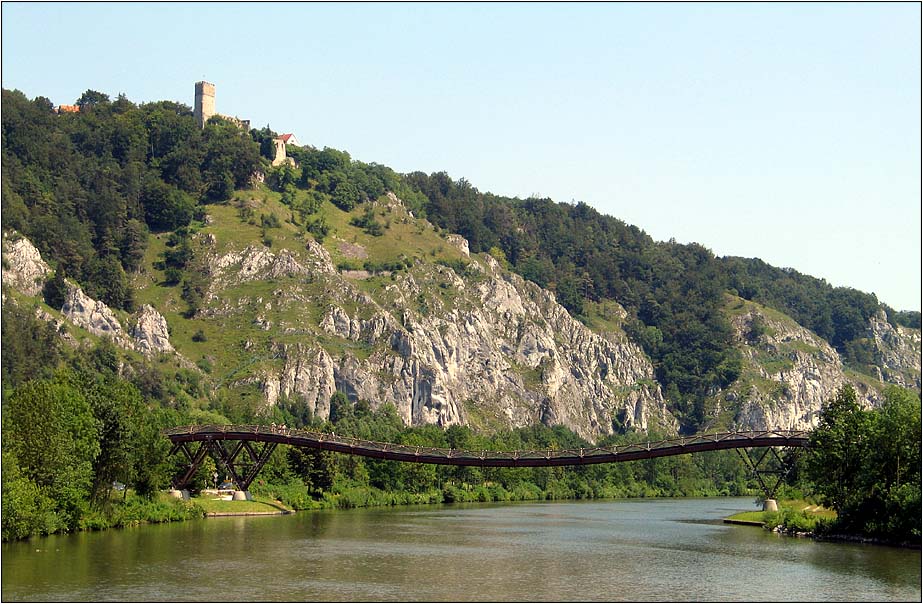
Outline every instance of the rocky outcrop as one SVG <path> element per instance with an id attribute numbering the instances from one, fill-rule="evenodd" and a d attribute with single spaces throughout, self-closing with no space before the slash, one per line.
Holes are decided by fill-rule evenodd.
<path id="1" fill-rule="evenodd" d="M 281 396 L 302 398 L 318 417 L 327 417 L 329 396 L 337 389 L 376 405 L 391 403 L 407 424 L 470 424 L 484 429 L 531 425 L 537 422 L 566 425 L 590 440 L 625 428 L 675 430 L 678 425 L 666 409 L 649 360 L 638 347 L 621 338 L 603 338 L 570 317 L 549 292 L 501 269 L 493 259 L 475 260 L 471 276 L 463 278 L 447 267 L 424 264 L 398 274 L 374 298 L 360 291 L 340 275 L 332 276 L 326 291 L 329 301 L 317 324 L 318 333 L 344 343 L 338 347 L 307 338 L 301 343 L 276 346 L 282 364 L 264 372 L 260 382 L 269 403 Z"/>
<path id="2" fill-rule="evenodd" d="M 111 339 L 116 345 L 129 350 L 136 350 L 148 355 L 160 352 L 174 352 L 170 342 L 166 319 L 150 305 L 144 305 L 133 319 L 133 324 L 128 335 L 114 312 L 104 303 L 87 296 L 77 284 L 66 280 L 67 292 L 64 303 L 60 311 L 67 321 L 95 335 Z M 36 248 L 28 240 L 17 235 L 3 234 L 3 257 L 4 261 L 3 282 L 27 295 L 40 296 L 45 279 L 51 271 Z M 38 309 L 35 315 L 44 320 L 54 323 L 64 337 L 74 344 L 73 337 L 61 329 L 61 321 L 46 311 Z"/>
<path id="3" fill-rule="evenodd" d="M 263 280 L 304 274 L 308 271 L 295 258 L 291 251 L 282 249 L 277 256 L 264 247 L 252 245 L 240 252 L 231 252 L 220 257 L 212 264 L 212 268 L 216 270 L 218 277 L 227 273 L 233 268 L 234 281 L 238 283 L 255 280 Z"/>
<path id="4" fill-rule="evenodd" d="M 29 240 L 15 233 L 3 232 L 2 253 L 3 260 L 2 283 L 31 296 L 36 296 L 41 294 L 45 281 L 51 269 L 42 259 L 38 249 L 33 246 Z"/>
<path id="5" fill-rule="evenodd" d="M 456 234 L 449 234 L 446 238 L 447 242 L 456 247 L 466 258 L 470 256 L 469 242 L 463 236 Z"/>
<path id="6" fill-rule="evenodd" d="M 164 317 L 150 305 L 143 305 L 135 318 L 134 323 L 130 330 L 130 334 L 134 341 L 134 348 L 140 352 L 147 355 L 163 352 L 172 352 L 174 348 L 170 342 L 168 325 Z"/>
<path id="7" fill-rule="evenodd" d="M 300 398 L 314 415 L 320 417 L 329 417 L 330 398 L 336 390 L 335 368 L 333 360 L 327 352 L 321 348 L 304 344 L 296 344 L 291 346 L 281 345 L 275 347 L 274 353 L 284 360 L 281 370 L 264 375 L 260 381 L 264 394 L 269 404 L 276 404 L 280 397 Z"/>
<path id="8" fill-rule="evenodd" d="M 880 406 L 881 394 L 866 382 L 848 377 L 838 354 L 826 341 L 788 318 L 754 304 L 740 300 L 738 304 L 745 307 L 745 311 L 734 316 L 731 321 L 735 334 L 736 343 L 744 358 L 743 372 L 737 382 L 718 395 L 718 410 L 736 410 L 733 427 L 744 429 L 810 429 L 816 425 L 822 405 L 833 398 L 839 388 L 848 383 L 854 387 L 862 404 L 867 407 Z"/>
<path id="9" fill-rule="evenodd" d="M 104 303 L 93 299 L 86 295 L 79 286 L 67 281 L 68 291 L 64 304 L 60 310 L 67 320 L 93 334 L 110 338 L 119 346 L 129 349 L 133 348 L 133 344 L 126 334 L 121 324 L 111 309 Z"/>
<path id="10" fill-rule="evenodd" d="M 884 310 L 879 310 L 869 321 L 868 337 L 874 350 L 874 357 L 879 380 L 920 391 L 922 386 L 921 381 L 921 330 L 890 325 Z"/>
<path id="11" fill-rule="evenodd" d="M 211 294 L 223 287 L 250 281 L 279 279 L 309 275 L 331 275 L 337 272 L 329 254 L 323 246 L 310 238 L 306 238 L 305 245 L 308 258 L 305 264 L 292 250 L 282 249 L 276 254 L 262 246 L 252 245 L 241 251 L 234 251 L 212 258 L 208 265 L 212 281 Z"/>

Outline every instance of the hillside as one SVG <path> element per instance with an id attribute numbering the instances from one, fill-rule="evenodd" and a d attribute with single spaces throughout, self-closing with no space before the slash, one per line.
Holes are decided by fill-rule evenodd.
<path id="1" fill-rule="evenodd" d="M 726 428 L 810 427 L 823 403 L 844 383 L 852 383 L 866 406 L 877 406 L 886 382 L 921 390 L 919 313 L 897 313 L 867 294 L 828 286 L 820 280 L 741 259 L 717 259 L 703 246 L 653 242 L 643 231 L 581 205 L 499 198 L 439 174 L 400 175 L 380 165 L 356 162 L 340 151 L 292 148 L 298 167 L 270 168 L 264 142 L 274 135 L 268 128 L 247 133 L 215 117 L 202 131 L 195 128 L 188 107 L 165 102 L 139 106 L 86 93 L 80 114 L 56 115 L 47 102 L 4 90 L 3 132 L 4 310 L 14 306 L 57 325 L 69 346 L 86 347 L 108 338 L 120 349 L 124 372 L 148 396 L 208 420 L 248 421 L 276 406 L 297 417 L 327 419 L 336 390 L 376 408 L 390 402 L 405 424 L 467 425 L 483 431 L 537 424 L 566 426 L 589 440 L 630 430 L 669 432 Z"/>

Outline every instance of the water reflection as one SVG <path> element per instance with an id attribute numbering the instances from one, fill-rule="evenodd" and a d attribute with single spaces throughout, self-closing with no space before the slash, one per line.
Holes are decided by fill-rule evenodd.
<path id="1" fill-rule="evenodd" d="M 751 498 L 687 500 L 638 500 L 605 502 L 443 506 L 319 512 L 267 518 L 224 518 L 180 524 L 65 536 L 2 545 L 2 595 L 4 600 L 234 601 L 247 600 L 403 601 L 414 600 L 458 601 L 689 600 L 734 601 L 920 600 L 920 552 L 882 547 L 824 543 L 780 537 L 755 528 L 724 525 L 715 521 L 733 511 L 752 508 Z"/>

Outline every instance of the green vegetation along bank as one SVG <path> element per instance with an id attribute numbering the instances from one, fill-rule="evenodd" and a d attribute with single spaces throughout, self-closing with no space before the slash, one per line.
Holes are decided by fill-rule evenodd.
<path id="1" fill-rule="evenodd" d="M 462 233 L 474 252 L 487 252 L 501 264 L 551 291 L 572 315 L 589 324 L 602 321 L 599 309 L 624 307 L 627 338 L 641 345 L 654 364 L 658 386 L 685 433 L 696 432 L 716 418 L 707 398 L 738 379 L 743 366 L 723 310 L 729 293 L 785 312 L 829 341 L 862 379 L 873 379 L 875 357 L 865 328 L 872 313 L 884 312 L 889 323 L 920 329 L 920 312 L 898 312 L 879 304 L 874 295 L 846 289 L 753 260 L 719 259 L 701 245 L 654 241 L 641 230 L 580 204 L 494 196 L 442 174 L 398 174 L 387 167 L 355 161 L 343 151 L 305 147 L 291 151 L 299 166 L 270 167 L 273 132 L 268 127 L 247 132 L 217 116 L 199 129 L 188 106 L 168 101 L 140 104 L 89 90 L 78 100 L 79 113 L 58 114 L 46 98 L 2 91 L 2 210 L 4 225 L 28 237 L 53 267 L 38 299 L 5 287 L 2 319 L 3 539 L 178 518 L 200 513 L 157 499 L 178 467 L 160 430 L 180 424 L 278 422 L 387 441 L 442 447 L 510 449 L 584 446 L 588 443 L 563 426 L 475 431 L 467 428 L 405 427 L 393 409 L 335 393 L 329 419 L 314 418 L 300 401 L 281 399 L 269 410 L 251 382 L 229 397 L 231 375 L 214 375 L 216 360 L 196 354 L 194 364 L 166 354 L 145 356 L 68 325 L 59 314 L 68 279 L 124 317 L 155 291 L 168 291 L 169 327 L 191 350 L 228 332 L 195 318 L 206 307 L 208 287 L 194 250 L 195 231 L 215 215 L 215 229 L 240 233 L 268 249 L 287 237 L 320 242 L 340 231 L 365 235 L 369 258 L 338 258 L 341 270 L 398 271 L 425 257 L 463 273 L 467 268 L 457 253 L 442 253 L 445 232 Z M 673 495 L 734 495 L 755 493 L 741 460 L 729 452 L 572 469 L 481 469 L 416 466 L 280 448 L 253 490 L 298 509 L 403 503 Z M 919 451 L 905 443 L 919 443 L 919 422 L 911 419 L 916 393 L 893 389 L 882 411 L 861 411 L 847 393 L 825 413 L 812 461 L 803 467 L 796 488 L 815 493 L 837 511 L 840 529 L 880 535 L 919 535 Z M 417 222 L 394 222 L 371 207 L 389 191 L 402 198 L 405 209 L 438 225 L 439 234 Z M 601 445 L 657 438 L 622 428 Z M 247 202 L 255 188 L 269 213 L 258 214 Z M 384 257 L 398 242 L 409 251 L 403 258 Z M 258 284 L 270 294 L 273 284 Z"/>

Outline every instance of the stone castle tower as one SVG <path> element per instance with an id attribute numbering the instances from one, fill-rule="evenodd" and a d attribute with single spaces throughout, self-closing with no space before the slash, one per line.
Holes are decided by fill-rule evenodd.
<path id="1" fill-rule="evenodd" d="M 195 95 L 194 116 L 200 128 L 204 128 L 205 124 L 209 118 L 215 115 L 215 85 L 205 81 L 195 82 Z"/>

